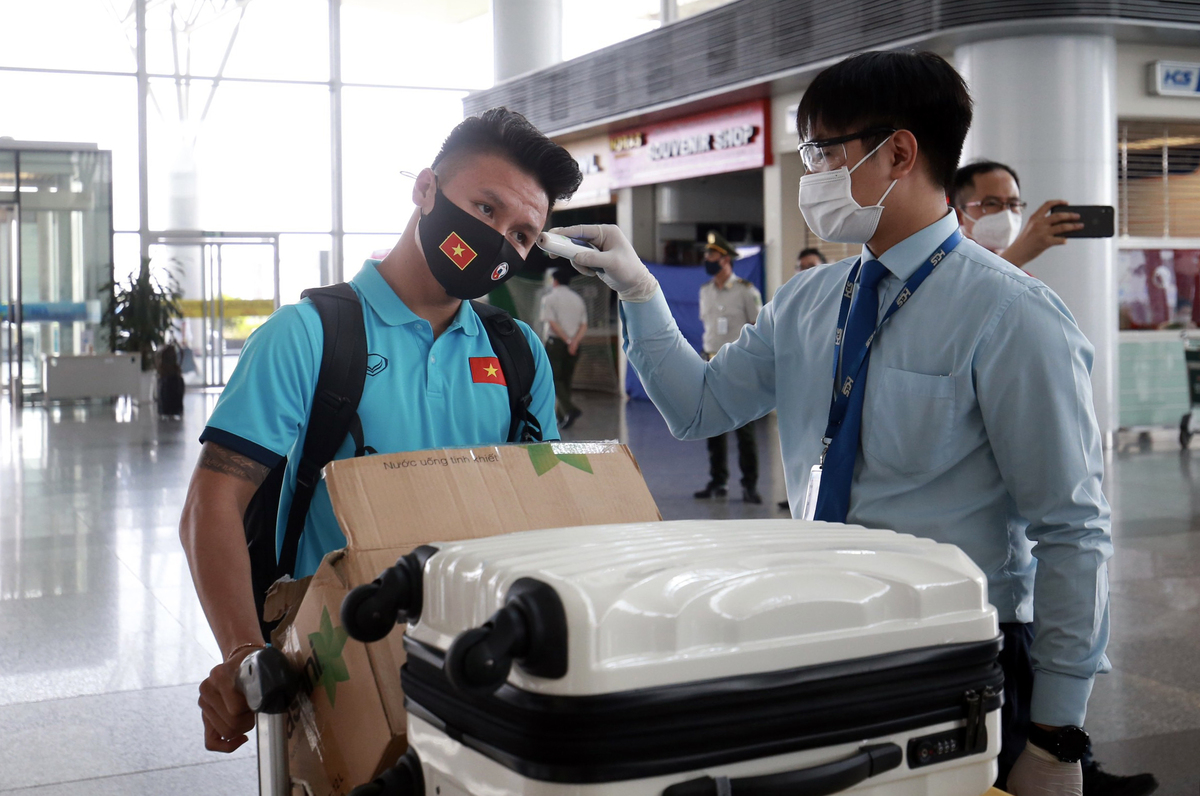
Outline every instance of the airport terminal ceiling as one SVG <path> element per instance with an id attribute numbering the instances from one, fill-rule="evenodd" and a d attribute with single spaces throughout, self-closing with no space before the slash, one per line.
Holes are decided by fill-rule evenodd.
<path id="1" fill-rule="evenodd" d="M 811 75 L 850 52 L 901 46 L 947 51 L 972 41 L 1027 35 L 1096 33 L 1114 35 L 1119 40 L 1194 47 L 1200 30 L 1200 3 L 1149 3 L 1129 0 L 1005 0 L 983 4 L 969 0 L 899 0 L 883 3 L 872 0 L 846 0 L 832 14 L 820 0 L 741 0 L 592 53 L 470 94 L 463 102 L 467 115 L 499 104 L 519 109 L 544 131 L 557 136 L 629 121 L 631 117 L 756 87 L 775 94 L 802 89 Z"/>

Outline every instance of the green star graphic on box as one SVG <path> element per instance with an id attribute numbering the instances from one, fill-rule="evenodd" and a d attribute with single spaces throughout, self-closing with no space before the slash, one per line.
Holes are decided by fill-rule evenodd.
<path id="1" fill-rule="evenodd" d="M 349 681 L 350 677 L 342 653 L 348 636 L 346 630 L 340 626 L 335 628 L 332 624 L 327 605 L 323 609 L 319 632 L 309 634 L 308 639 L 320 668 L 320 678 L 315 685 L 324 687 L 331 706 L 335 706 L 336 683 Z"/>

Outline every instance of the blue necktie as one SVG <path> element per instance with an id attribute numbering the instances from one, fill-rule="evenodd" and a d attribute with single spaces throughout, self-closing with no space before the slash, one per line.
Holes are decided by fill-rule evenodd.
<path id="1" fill-rule="evenodd" d="M 854 379 L 845 416 L 826 453 L 814 519 L 845 523 L 848 511 L 852 479 L 859 446 L 866 380 L 869 363 L 869 355 L 858 374 L 840 373 L 839 384 L 848 376 Z M 876 328 L 879 307 L 878 284 L 888 270 L 878 260 L 871 260 L 863 264 L 856 296 L 846 324 L 845 341 L 842 347 L 842 362 L 850 362 L 856 357 Z"/>

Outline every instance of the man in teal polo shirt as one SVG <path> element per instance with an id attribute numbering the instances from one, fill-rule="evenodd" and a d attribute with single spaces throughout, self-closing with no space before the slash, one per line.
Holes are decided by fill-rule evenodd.
<path id="1" fill-rule="evenodd" d="M 368 355 L 366 382 L 358 409 L 366 445 L 381 453 L 506 442 L 511 420 L 508 392 L 502 380 L 489 381 L 488 361 L 496 357 L 482 323 L 466 299 L 481 296 L 511 275 L 529 253 L 555 201 L 571 196 L 582 179 L 574 159 L 520 116 L 501 107 L 464 121 L 450 134 L 431 167 L 418 174 L 412 197 L 417 206 L 397 246 L 381 261 L 369 260 L 351 282 L 363 306 Z M 179 530 L 200 600 L 225 659 L 199 687 L 207 749 L 230 752 L 242 745 L 255 720 L 234 682 L 242 658 L 262 645 L 242 521 L 249 502 L 271 469 L 288 456 L 279 512 L 281 534 L 296 483 L 295 463 L 306 432 L 323 349 L 322 325 L 315 307 L 307 300 L 281 308 L 251 337 L 201 436 L 203 447 L 188 493 Z M 300 541 L 295 576 L 311 575 L 325 554 L 345 544 L 323 482 L 314 496 Z M 536 369 L 530 409 L 549 440 L 558 438 L 552 375 L 543 347 L 529 326 L 518 322 L 534 354 Z M 353 457 L 355 444 L 348 437 L 335 458 Z"/>

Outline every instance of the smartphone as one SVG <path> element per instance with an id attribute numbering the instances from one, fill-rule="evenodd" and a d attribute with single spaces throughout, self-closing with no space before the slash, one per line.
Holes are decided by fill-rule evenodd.
<path id="1" fill-rule="evenodd" d="M 1050 213 L 1067 212 L 1080 214 L 1079 222 L 1084 225 L 1082 229 L 1059 234 L 1058 237 L 1071 238 L 1106 238 L 1113 237 L 1115 233 L 1114 218 L 1114 208 L 1109 206 L 1083 205 L 1079 206 L 1062 205 L 1051 208 Z"/>

